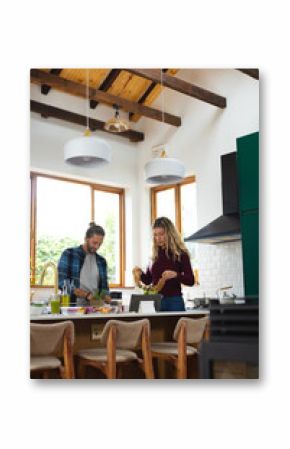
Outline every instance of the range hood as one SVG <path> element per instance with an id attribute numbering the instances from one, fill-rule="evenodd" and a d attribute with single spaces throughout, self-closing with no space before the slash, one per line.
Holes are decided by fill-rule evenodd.
<path id="1" fill-rule="evenodd" d="M 200 243 L 209 243 L 213 244 L 237 241 L 241 239 L 240 227 L 239 204 L 237 173 L 237 152 L 233 152 L 222 156 L 221 157 L 222 187 L 223 215 L 213 221 L 190 236 L 184 239 L 186 242 L 193 241 Z"/>

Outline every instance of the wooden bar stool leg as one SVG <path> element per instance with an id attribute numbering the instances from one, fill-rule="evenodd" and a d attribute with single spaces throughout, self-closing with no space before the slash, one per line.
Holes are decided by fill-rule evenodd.
<path id="1" fill-rule="evenodd" d="M 74 364 L 72 348 L 71 334 L 69 329 L 67 329 L 64 335 L 64 369 L 63 378 L 68 379 L 72 379 L 75 377 L 74 370 Z"/>
<path id="2" fill-rule="evenodd" d="M 149 338 L 149 332 L 148 327 L 149 326 L 145 325 L 143 330 L 142 337 L 142 348 L 144 364 L 144 370 L 146 379 L 154 379 L 154 375 L 152 358 L 151 349 Z"/>
<path id="3" fill-rule="evenodd" d="M 117 372 L 116 367 L 116 327 L 112 326 L 110 329 L 107 341 L 107 352 L 108 356 L 107 365 L 107 378 L 110 379 L 116 379 Z"/>
<path id="4" fill-rule="evenodd" d="M 180 379 L 186 379 L 187 377 L 187 363 L 186 342 L 186 328 L 184 323 L 183 323 L 180 329 L 179 335 L 178 338 L 178 350 L 177 371 L 177 378 Z"/>

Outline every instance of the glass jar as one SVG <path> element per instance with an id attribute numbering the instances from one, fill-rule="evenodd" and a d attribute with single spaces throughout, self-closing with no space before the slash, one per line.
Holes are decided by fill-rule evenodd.
<path id="1" fill-rule="evenodd" d="M 55 294 L 50 296 L 49 301 L 51 309 L 51 314 L 60 314 L 60 296 L 59 294 Z"/>

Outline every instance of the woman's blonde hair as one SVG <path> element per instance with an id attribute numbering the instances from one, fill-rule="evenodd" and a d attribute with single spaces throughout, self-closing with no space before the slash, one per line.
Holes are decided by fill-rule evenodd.
<path id="1" fill-rule="evenodd" d="M 180 234 L 175 227 L 171 220 L 166 217 L 160 217 L 155 220 L 152 227 L 154 231 L 155 228 L 163 228 L 167 236 L 167 241 L 165 251 L 168 258 L 170 252 L 172 255 L 175 262 L 176 259 L 180 261 L 182 252 L 190 255 L 184 243 Z M 155 261 L 157 259 L 158 255 L 159 248 L 155 241 L 153 237 L 152 259 Z"/>

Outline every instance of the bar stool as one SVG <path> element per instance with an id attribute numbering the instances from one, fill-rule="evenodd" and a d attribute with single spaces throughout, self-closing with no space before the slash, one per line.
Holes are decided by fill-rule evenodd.
<path id="1" fill-rule="evenodd" d="M 50 324 L 42 324 L 30 323 L 30 373 L 38 372 L 42 374 L 42 378 L 49 379 L 49 372 L 53 370 L 58 370 L 61 378 L 66 379 L 74 379 L 73 349 L 74 339 L 74 325 L 72 321 L 67 321 L 63 322 Z"/>
<path id="2" fill-rule="evenodd" d="M 150 345 L 150 322 L 146 319 L 131 322 L 127 322 L 118 320 L 109 320 L 106 324 L 99 338 L 102 348 L 82 349 L 77 354 L 79 359 L 78 364 L 78 378 L 85 378 L 85 367 L 89 366 L 100 369 L 108 379 L 115 379 L 117 375 L 117 364 L 122 364 L 137 361 L 143 370 L 147 379 L 154 379 L 152 359 Z M 139 358 L 135 351 L 140 347 L 140 342 L 142 351 L 142 359 Z"/>
<path id="3" fill-rule="evenodd" d="M 200 343 L 204 337 L 207 325 L 209 321 L 207 317 L 196 319 L 185 318 L 183 317 L 177 322 L 173 335 L 173 342 L 165 342 L 155 343 L 151 345 L 152 357 L 162 359 L 173 363 L 177 371 L 177 379 L 187 379 L 187 357 L 198 355 L 198 348 Z"/>

